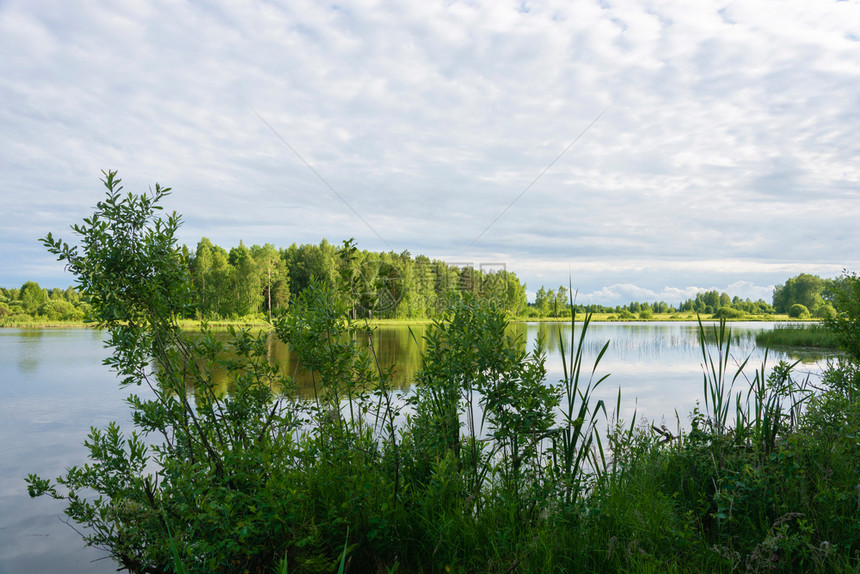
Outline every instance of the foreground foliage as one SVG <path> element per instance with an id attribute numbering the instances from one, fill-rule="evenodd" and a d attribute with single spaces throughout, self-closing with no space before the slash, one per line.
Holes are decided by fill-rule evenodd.
<path id="1" fill-rule="evenodd" d="M 693 412 L 689 433 L 615 420 L 603 436 L 596 431 L 607 420 L 607 407 L 594 397 L 603 347 L 593 365 L 583 365 L 588 316 L 564 356 L 564 379 L 547 384 L 541 340 L 533 350 L 507 334 L 504 313 L 491 303 L 458 296 L 448 300 L 449 315 L 431 329 L 414 393 L 405 396 L 391 389 L 389 376 L 357 341 L 374 336 L 371 328 L 351 320 L 349 291 L 312 280 L 285 312 L 273 315 L 274 335 L 290 345 L 314 380 L 314 401 L 294 400 L 291 379 L 269 360 L 269 335 L 233 329 L 227 343 L 202 324 L 198 333 L 183 332 L 177 325 L 191 299 L 188 274 L 174 239 L 179 216 L 158 217 L 159 203 L 170 190 L 156 186 L 152 196 L 122 195 L 115 173 L 106 173 L 107 198 L 74 231 L 82 237 L 79 248 L 48 236 L 43 242 L 77 276 L 77 286 L 92 302 L 94 319 L 110 333 L 108 363 L 134 393 L 128 398 L 136 429 L 129 435 L 114 424 L 90 432 L 90 461 L 53 481 L 30 475 L 29 493 L 65 499 L 68 517 L 85 527 L 85 541 L 104 549 L 130 572 L 373 572 L 812 571 L 857 570 L 860 547 L 860 400 L 855 363 L 834 364 L 817 393 L 793 376 L 792 365 L 762 366 L 748 380 L 744 364 L 735 369 L 725 323 L 711 333 L 702 326 L 704 410 Z M 220 368 L 230 373 L 229 393 L 219 393 L 212 375 Z M 350 258 L 348 243 L 338 256 Z M 841 318 L 850 323 L 851 307 Z"/>

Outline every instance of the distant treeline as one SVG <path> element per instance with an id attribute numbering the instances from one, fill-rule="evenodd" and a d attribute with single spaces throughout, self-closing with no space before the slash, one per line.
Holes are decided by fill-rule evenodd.
<path id="1" fill-rule="evenodd" d="M 358 249 L 350 239 L 338 247 L 323 239 L 319 244 L 293 245 L 279 249 L 270 244 L 246 247 L 242 242 L 228 251 L 203 237 L 193 251 L 186 246 L 180 250 L 192 279 L 193 293 L 188 318 L 213 320 L 224 319 L 260 320 L 279 308 L 286 308 L 292 296 L 302 292 L 314 279 L 336 288 L 348 298 L 354 317 L 363 318 L 434 319 L 447 309 L 451 300 L 467 292 L 479 299 L 495 299 L 514 317 L 564 317 L 570 314 L 570 292 L 565 286 L 547 290 L 541 285 L 533 304 L 527 303 L 525 283 L 502 265 L 458 265 L 401 252 L 375 252 Z M 801 274 L 775 287 L 772 304 L 763 300 L 753 301 L 713 290 L 701 293 L 676 306 L 663 302 L 636 302 L 615 306 L 576 303 L 576 311 L 610 314 L 619 319 L 648 318 L 654 315 L 689 312 L 736 319 L 748 315 L 786 314 L 796 318 L 824 318 L 836 315 L 832 303 L 835 291 L 840 288 L 841 279 L 825 279 L 815 275 Z M 73 287 L 46 289 L 29 280 L 19 288 L 0 288 L 0 324 L 19 324 L 37 321 L 82 321 L 89 310 L 89 303 Z"/>
<path id="2" fill-rule="evenodd" d="M 763 300 L 753 301 L 736 296 L 732 297 L 714 290 L 698 293 L 695 298 L 686 301 L 678 305 L 672 305 L 663 301 L 655 302 L 631 302 L 623 305 L 607 306 L 596 304 L 575 304 L 576 312 L 589 312 L 618 315 L 618 319 L 647 318 L 653 315 L 690 312 L 706 315 L 717 314 L 732 318 L 744 315 L 759 315 L 776 313 L 774 306 Z M 535 301 L 530 311 L 532 315 L 540 317 L 561 317 L 570 316 L 569 289 L 561 285 L 557 290 L 546 290 L 543 286 L 537 291 Z"/>
<path id="3" fill-rule="evenodd" d="M 448 307 L 449 299 L 468 292 L 480 299 L 495 299 L 514 315 L 520 315 L 527 306 L 525 286 L 516 275 L 500 266 L 453 265 L 421 255 L 414 257 L 408 252 L 373 252 L 356 248 L 352 239 L 337 247 L 325 240 L 317 244 L 292 245 L 281 250 L 270 244 L 248 247 L 241 243 L 228 251 L 203 238 L 193 253 L 184 249 L 195 292 L 197 313 L 203 318 L 224 318 L 263 314 L 288 305 L 292 294 L 301 293 L 313 279 L 339 289 L 348 299 L 355 317 L 418 319 L 436 317 Z"/>
<path id="4" fill-rule="evenodd" d="M 466 291 L 478 299 L 494 299 L 513 316 L 522 315 L 527 307 L 526 285 L 502 265 L 458 265 L 430 259 L 422 255 L 414 257 L 408 252 L 373 252 L 356 248 L 352 239 L 337 247 L 325 240 L 316 245 L 308 244 L 279 249 L 270 244 L 246 246 L 242 242 L 228 251 L 203 237 L 193 251 L 186 246 L 180 250 L 191 277 L 193 292 L 188 318 L 213 320 L 222 319 L 261 319 L 277 309 L 287 307 L 291 298 L 305 289 L 313 279 L 333 287 L 346 297 L 355 318 L 435 319 L 448 308 L 452 298 L 460 298 Z M 29 280 L 20 288 L 0 289 L 0 323 L 26 323 L 33 320 L 66 321 L 82 320 L 89 309 L 88 303 L 74 288 L 46 290 Z"/>
<path id="5" fill-rule="evenodd" d="M 57 288 L 49 289 L 42 288 L 36 282 L 27 281 L 19 288 L 6 288 L 0 287 L 0 324 L 13 324 L 28 323 L 37 318 L 42 321 L 82 321 L 90 309 L 89 305 L 73 287 L 69 287 L 65 290 Z"/>
<path id="6" fill-rule="evenodd" d="M 797 319 L 814 318 L 830 318 L 836 315 L 833 303 L 836 292 L 843 287 L 844 278 L 825 279 L 815 275 L 801 274 L 775 287 L 771 304 L 761 299 L 754 301 L 714 290 L 699 293 L 694 297 L 676 306 L 663 302 L 633 302 L 612 307 L 596 304 L 574 305 L 578 312 L 590 312 L 616 315 L 618 319 L 647 318 L 656 314 L 695 313 L 731 319 L 751 315 L 762 315 L 785 314 Z M 569 289 L 561 285 L 557 290 L 546 289 L 543 285 L 536 293 L 535 303 L 527 311 L 527 315 L 542 317 L 562 317 L 570 315 Z"/>

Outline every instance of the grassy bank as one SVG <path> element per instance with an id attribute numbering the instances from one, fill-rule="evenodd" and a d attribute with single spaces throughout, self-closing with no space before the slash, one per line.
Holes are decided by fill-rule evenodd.
<path id="1" fill-rule="evenodd" d="M 785 325 L 778 325 L 772 330 L 756 334 L 756 342 L 758 346 L 773 348 L 787 347 L 792 348 L 833 349 L 839 349 L 839 341 L 831 331 L 819 323 L 811 323 L 802 325 L 793 324 Z"/>

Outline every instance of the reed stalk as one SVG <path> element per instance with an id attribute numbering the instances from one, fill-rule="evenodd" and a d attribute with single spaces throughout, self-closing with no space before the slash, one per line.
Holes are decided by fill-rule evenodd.
<path id="1" fill-rule="evenodd" d="M 594 401 L 594 394 L 599 385 L 608 378 L 608 374 L 595 379 L 598 366 L 609 347 L 609 340 L 605 343 L 599 352 L 589 372 L 583 370 L 584 343 L 592 317 L 592 313 L 586 313 L 577 338 L 576 311 L 572 289 L 569 301 L 571 316 L 570 320 L 571 330 L 570 346 L 566 353 L 561 328 L 558 329 L 563 370 L 561 385 L 563 405 L 561 414 L 562 426 L 553 436 L 554 466 L 558 465 L 561 471 L 562 493 L 565 504 L 574 504 L 583 490 L 588 461 L 594 471 L 606 470 L 605 454 L 596 424 L 601 414 L 606 418 L 606 408 L 603 400 Z"/>

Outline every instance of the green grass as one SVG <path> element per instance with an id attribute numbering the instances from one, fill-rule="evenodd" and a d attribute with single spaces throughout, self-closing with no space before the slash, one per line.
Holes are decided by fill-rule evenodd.
<path id="1" fill-rule="evenodd" d="M 836 349 L 840 346 L 834 334 L 824 326 L 818 323 L 811 323 L 800 325 L 793 324 L 787 325 L 778 325 L 775 329 L 756 334 L 756 342 L 758 346 L 773 348 L 783 347 L 802 348 Z"/>

